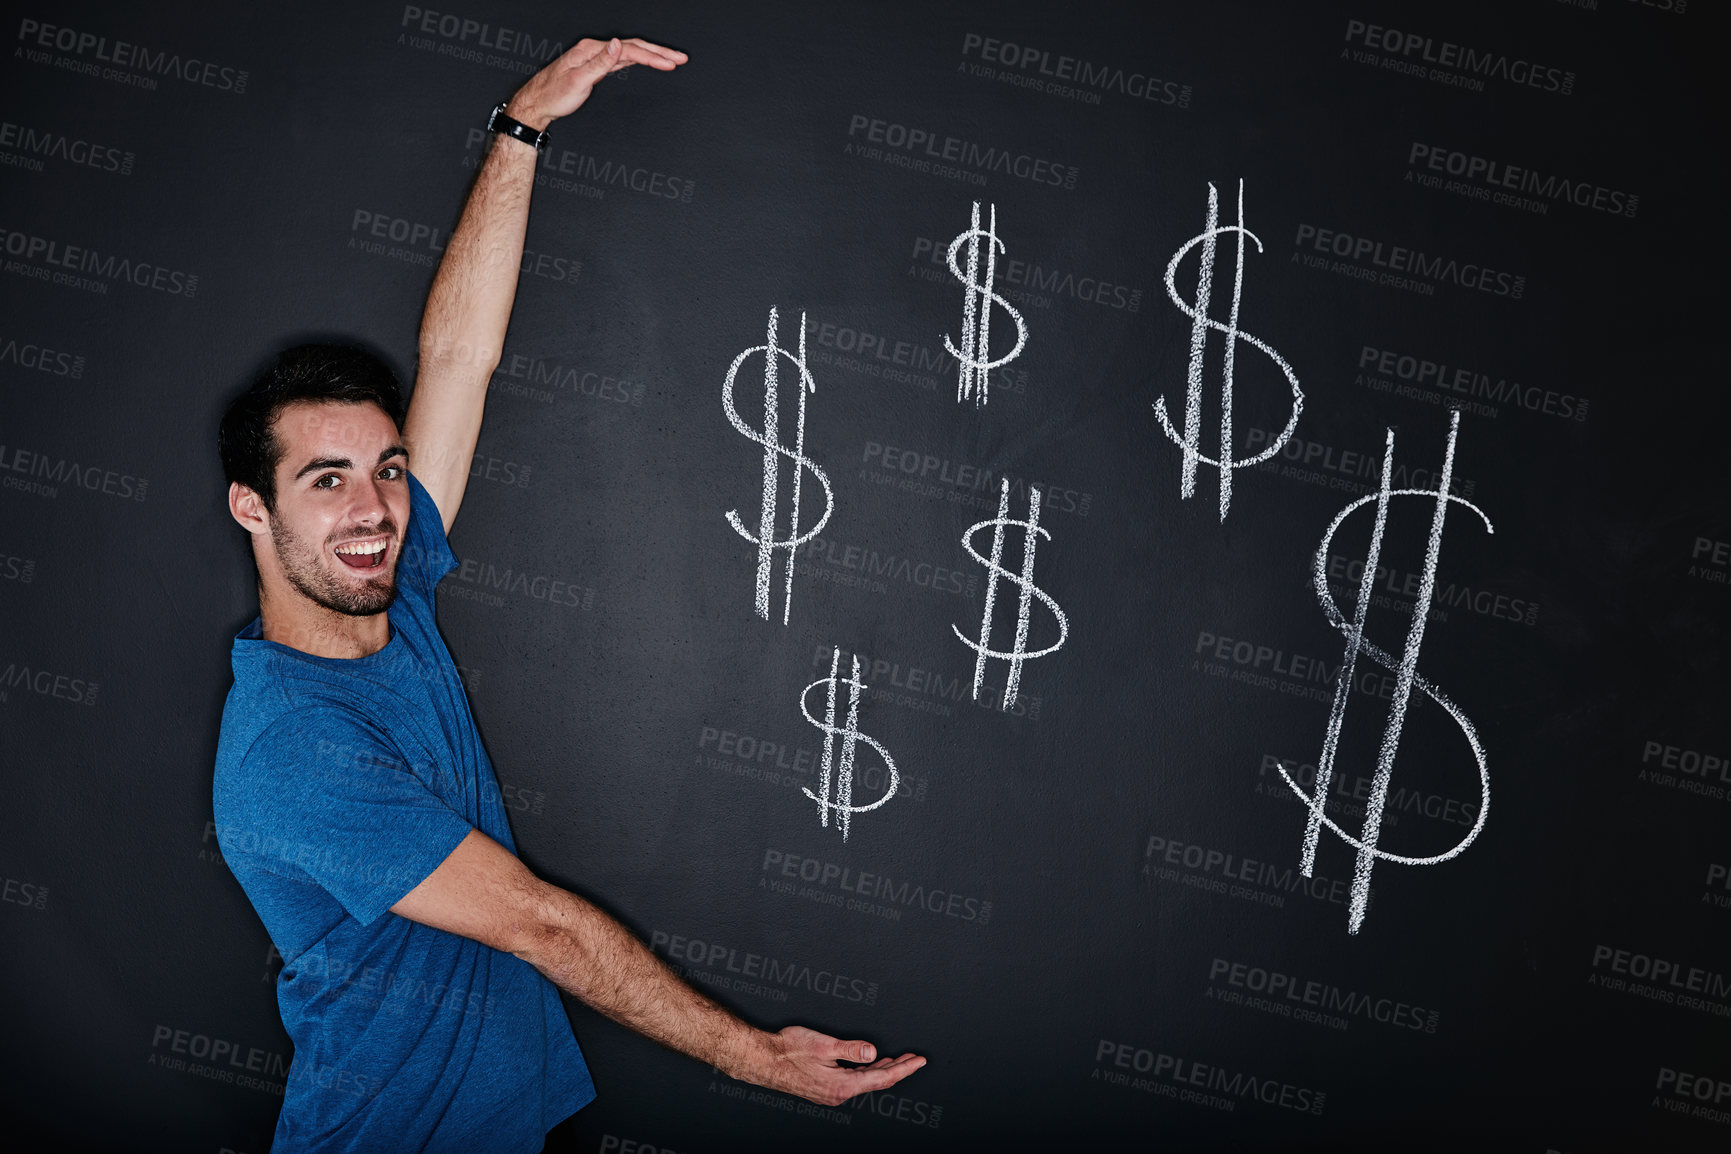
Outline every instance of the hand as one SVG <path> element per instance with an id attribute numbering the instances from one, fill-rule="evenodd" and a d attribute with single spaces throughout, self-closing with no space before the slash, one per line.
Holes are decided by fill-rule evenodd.
<path id="1" fill-rule="evenodd" d="M 875 1060 L 875 1047 L 864 1041 L 844 1041 L 804 1027 L 791 1026 L 767 1037 L 769 1056 L 748 1078 L 774 1090 L 790 1093 L 825 1106 L 835 1106 L 859 1094 L 885 1089 L 927 1064 L 924 1057 L 909 1053 Z M 838 1066 L 838 1061 L 869 1063 L 853 1067 Z"/>
<path id="2" fill-rule="evenodd" d="M 553 119 L 571 114 L 586 101 L 594 85 L 611 73 L 640 62 L 661 71 L 670 71 L 688 59 L 685 53 L 652 44 L 636 38 L 622 41 L 615 38 L 607 42 L 590 39 L 581 40 L 533 76 L 509 101 L 506 113 L 537 131 L 544 130 Z"/>

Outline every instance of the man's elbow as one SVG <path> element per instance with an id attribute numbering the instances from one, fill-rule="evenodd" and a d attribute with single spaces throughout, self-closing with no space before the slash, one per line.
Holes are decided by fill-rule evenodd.
<path id="1" fill-rule="evenodd" d="M 494 945 L 540 969 L 555 964 L 571 947 L 566 920 L 561 914 L 558 888 L 537 880 L 513 896 L 503 913 Z"/>
<path id="2" fill-rule="evenodd" d="M 509 953 L 539 970 L 545 970 L 562 949 L 562 933 L 557 927 L 533 921 L 512 923 L 501 936 L 503 940 L 497 944 L 497 948 Z"/>
<path id="3" fill-rule="evenodd" d="M 582 900 L 549 883 L 538 882 L 534 894 L 508 920 L 501 949 L 530 964 L 566 993 L 589 1003 L 611 979 L 600 961 L 605 951 L 605 935 L 596 935 L 592 912 Z"/>

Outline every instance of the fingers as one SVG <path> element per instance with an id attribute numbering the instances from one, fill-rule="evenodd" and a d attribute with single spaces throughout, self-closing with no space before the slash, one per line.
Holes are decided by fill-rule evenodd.
<path id="1" fill-rule="evenodd" d="M 831 1071 L 824 1080 L 825 1084 L 823 1095 L 829 1105 L 837 1105 L 858 1095 L 882 1090 L 894 1085 L 925 1065 L 926 1058 L 912 1053 L 907 1053 L 895 1058 L 886 1058 L 865 1067 Z"/>
<path id="2" fill-rule="evenodd" d="M 670 70 L 680 64 L 687 62 L 689 58 L 686 53 L 648 42 L 638 38 L 632 38 L 623 42 L 625 53 L 630 63 L 643 63 L 661 70 Z"/>
<path id="3" fill-rule="evenodd" d="M 880 1090 L 895 1084 L 924 1066 L 927 1059 L 910 1053 L 883 1063 L 846 1072 L 851 1078 L 851 1084 L 847 1087 L 849 1096 Z"/>
<path id="4" fill-rule="evenodd" d="M 684 53 L 635 38 L 624 40 L 615 38 L 606 42 L 586 40 L 579 43 L 578 47 L 590 44 L 598 45 L 596 50 L 581 61 L 577 67 L 605 66 L 598 76 L 639 63 L 664 71 L 670 71 L 690 58 Z"/>

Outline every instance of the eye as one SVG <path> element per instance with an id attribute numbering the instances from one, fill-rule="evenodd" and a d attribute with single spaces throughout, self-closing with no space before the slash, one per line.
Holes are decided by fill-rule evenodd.
<path id="1" fill-rule="evenodd" d="M 406 471 L 402 465 L 392 465 L 387 465 L 381 468 L 378 475 L 380 479 L 389 480 L 400 480 Z"/>
<path id="2" fill-rule="evenodd" d="M 341 479 L 337 474 L 331 473 L 326 473 L 317 478 L 313 484 L 314 488 L 330 489 L 334 488 L 341 483 Z"/>

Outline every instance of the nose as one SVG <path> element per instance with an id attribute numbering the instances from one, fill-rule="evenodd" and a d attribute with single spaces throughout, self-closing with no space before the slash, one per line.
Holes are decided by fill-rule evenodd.
<path id="1" fill-rule="evenodd" d="M 384 498 L 384 483 L 375 477 L 369 477 L 359 483 L 350 486 L 351 502 L 348 512 L 351 520 L 360 525 L 377 524 L 388 517 L 388 507 Z"/>

